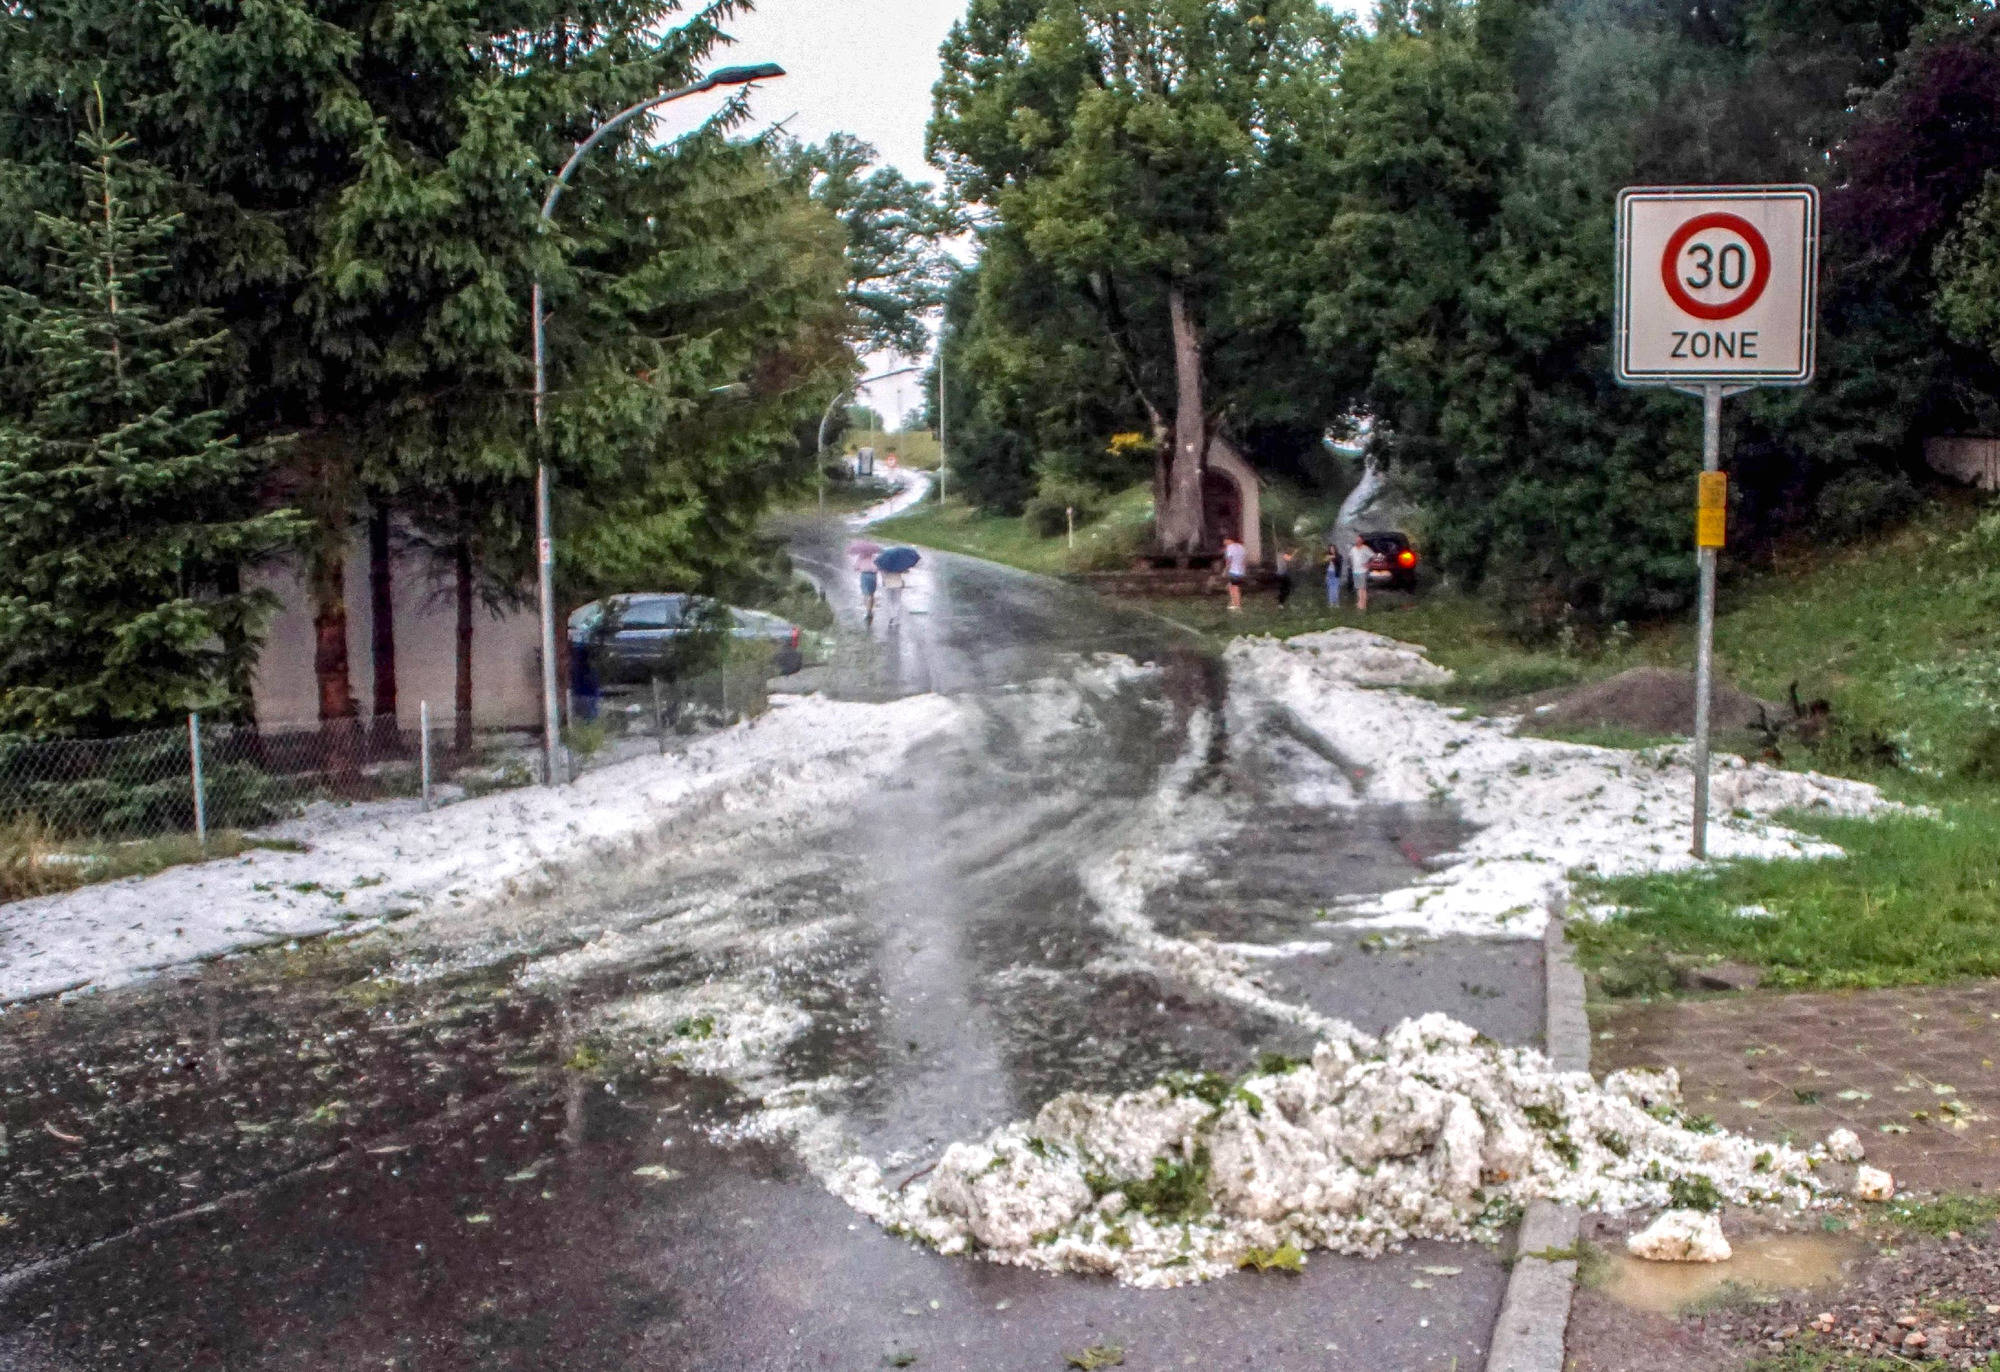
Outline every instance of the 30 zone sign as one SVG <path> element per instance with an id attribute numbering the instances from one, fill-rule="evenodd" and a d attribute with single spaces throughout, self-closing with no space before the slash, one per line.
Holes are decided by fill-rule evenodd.
<path id="1" fill-rule="evenodd" d="M 1814 372 L 1818 214 L 1817 191 L 1809 186 L 1628 188 L 1618 200 L 1618 288 L 1615 339 L 1618 381 L 1638 385 L 1729 383 L 1744 385 L 1795 385 L 1809 382 Z"/>

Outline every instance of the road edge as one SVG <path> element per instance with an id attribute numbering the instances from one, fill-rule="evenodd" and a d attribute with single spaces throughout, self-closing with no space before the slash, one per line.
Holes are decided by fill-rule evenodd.
<path id="1" fill-rule="evenodd" d="M 1577 1260 L 1538 1255 L 1575 1250 L 1579 1235 L 1580 1211 L 1539 1199 L 1529 1205 L 1517 1235 L 1514 1261 L 1490 1343 L 1486 1372 L 1561 1372 L 1565 1359 L 1565 1339 L 1577 1272 Z M 1589 1071 L 1590 1037 L 1583 978 L 1572 957 L 1560 913 L 1552 907 L 1543 938 L 1545 982 L 1545 1047 L 1553 1065 L 1560 1071 Z"/>

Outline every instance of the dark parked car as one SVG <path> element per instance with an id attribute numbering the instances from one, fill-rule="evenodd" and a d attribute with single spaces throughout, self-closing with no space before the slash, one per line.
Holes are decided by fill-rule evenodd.
<path id="1" fill-rule="evenodd" d="M 689 638 L 708 625 L 723 628 L 736 643 L 769 643 L 775 670 L 781 675 L 798 671 L 809 660 L 824 660 L 825 639 L 770 613 L 724 605 L 709 598 L 682 593 L 619 594 L 582 606 L 569 617 L 569 639 L 573 653 L 586 654 L 596 679 L 602 683 L 633 682 L 672 674 L 682 666 Z"/>
<path id="2" fill-rule="evenodd" d="M 1362 532 L 1359 536 L 1376 553 L 1369 574 L 1370 587 L 1407 591 L 1416 590 L 1418 556 L 1408 537 L 1401 532 L 1381 531 L 1377 532 Z"/>

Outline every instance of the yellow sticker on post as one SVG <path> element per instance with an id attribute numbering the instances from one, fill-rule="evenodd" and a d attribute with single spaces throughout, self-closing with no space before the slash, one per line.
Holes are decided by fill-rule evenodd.
<path id="1" fill-rule="evenodd" d="M 1696 544 L 1699 549 L 1720 549 L 1726 545 L 1727 474 L 1719 471 L 1702 472 L 1699 477 L 1696 528 Z"/>

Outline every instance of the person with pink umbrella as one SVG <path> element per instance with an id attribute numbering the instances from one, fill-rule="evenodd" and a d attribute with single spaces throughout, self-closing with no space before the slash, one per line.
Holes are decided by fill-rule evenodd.
<path id="1" fill-rule="evenodd" d="M 883 551 L 881 545 L 864 540 L 858 540 L 849 544 L 847 550 L 859 575 L 859 588 L 864 604 L 864 622 L 872 625 L 878 586 L 878 572 L 873 558 Z"/>

